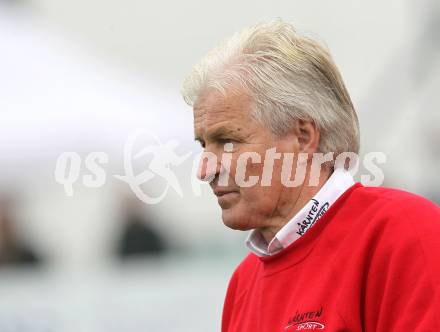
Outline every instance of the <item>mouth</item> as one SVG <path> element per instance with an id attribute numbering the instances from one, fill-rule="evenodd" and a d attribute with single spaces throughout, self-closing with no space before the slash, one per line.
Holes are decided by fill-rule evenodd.
<path id="1" fill-rule="evenodd" d="M 232 190 L 220 189 L 216 188 L 215 190 L 214 188 L 214 193 L 217 197 L 218 199 L 218 203 L 222 209 L 227 209 L 233 206 L 236 202 L 239 195 L 239 192 L 236 190 Z"/>
<path id="2" fill-rule="evenodd" d="M 218 198 L 232 194 L 237 194 L 238 192 L 237 190 L 233 190 L 221 189 L 220 189 L 217 188 L 213 189 L 214 193 Z"/>

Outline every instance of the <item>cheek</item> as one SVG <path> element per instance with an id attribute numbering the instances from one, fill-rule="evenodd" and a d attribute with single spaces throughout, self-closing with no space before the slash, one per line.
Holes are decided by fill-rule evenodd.
<path id="1" fill-rule="evenodd" d="M 241 181 L 245 182 L 247 187 L 255 182 L 257 186 L 260 182 L 262 177 L 264 165 L 264 154 L 261 158 L 258 153 L 252 156 L 248 155 L 250 154 L 244 155 L 246 157 L 238 158 L 240 156 L 238 154 L 233 156 L 231 163 L 230 176 L 234 183 L 240 186 Z"/>
<path id="2" fill-rule="evenodd" d="M 273 185 L 269 186 L 263 186 L 257 185 L 252 187 L 246 188 L 241 188 L 240 191 L 241 198 L 240 201 L 246 208 L 252 211 L 252 213 L 263 215 L 268 215 L 272 213 L 276 208 L 278 204 L 281 193 L 281 189 L 280 186 Z"/>
<path id="3" fill-rule="evenodd" d="M 266 168 L 263 163 L 256 164 L 248 162 L 244 169 L 241 170 L 241 174 L 237 174 L 237 167 L 231 173 L 231 177 L 236 185 L 242 187 L 243 190 L 255 192 L 259 194 L 272 196 L 280 191 L 283 186 L 281 180 L 282 165 L 280 161 L 276 161 L 272 166 L 266 164 Z"/>

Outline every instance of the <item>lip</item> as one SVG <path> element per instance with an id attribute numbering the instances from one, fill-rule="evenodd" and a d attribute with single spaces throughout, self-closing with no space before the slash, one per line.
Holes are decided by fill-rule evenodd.
<path id="1" fill-rule="evenodd" d="M 238 193 L 238 191 L 236 190 L 230 190 L 220 189 L 216 188 L 215 190 L 214 188 L 214 193 L 217 197 L 221 197 L 232 193 Z"/>
<path id="2" fill-rule="evenodd" d="M 218 201 L 218 203 L 223 210 L 231 208 L 237 201 L 239 196 L 239 192 L 236 190 L 229 190 L 221 189 L 223 190 L 215 189 L 214 192 L 217 197 Z"/>

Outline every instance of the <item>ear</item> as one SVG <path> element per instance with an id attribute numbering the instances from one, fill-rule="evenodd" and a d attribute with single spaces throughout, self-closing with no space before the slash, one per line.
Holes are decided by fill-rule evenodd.
<path id="1" fill-rule="evenodd" d="M 318 150 L 318 146 L 320 141 L 320 133 L 316 127 L 315 123 L 311 121 L 301 120 L 297 120 L 296 132 L 297 136 L 299 145 L 299 152 L 302 152 L 310 154 L 314 153 Z"/>

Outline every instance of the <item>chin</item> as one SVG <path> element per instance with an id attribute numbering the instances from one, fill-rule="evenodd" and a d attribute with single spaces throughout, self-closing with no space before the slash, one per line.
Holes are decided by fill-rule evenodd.
<path id="1" fill-rule="evenodd" d="M 226 209 L 222 210 L 222 217 L 223 223 L 225 226 L 234 230 L 238 230 L 245 231 L 249 230 L 253 228 L 249 223 L 249 219 L 248 221 L 249 214 L 241 213 L 239 212 L 241 211 L 234 211 L 234 207 L 230 209 Z"/>

